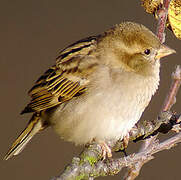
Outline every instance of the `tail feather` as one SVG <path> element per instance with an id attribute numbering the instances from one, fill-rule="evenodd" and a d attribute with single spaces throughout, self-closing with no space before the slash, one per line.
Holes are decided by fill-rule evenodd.
<path id="1" fill-rule="evenodd" d="M 41 130 L 43 129 L 43 124 L 39 116 L 36 115 L 38 114 L 34 114 L 29 122 L 27 126 L 23 131 L 18 137 L 12 145 L 8 152 L 7 153 L 4 158 L 4 160 L 8 160 L 10 158 L 15 155 L 17 155 L 24 149 L 27 144 L 35 134 L 36 134 Z"/>

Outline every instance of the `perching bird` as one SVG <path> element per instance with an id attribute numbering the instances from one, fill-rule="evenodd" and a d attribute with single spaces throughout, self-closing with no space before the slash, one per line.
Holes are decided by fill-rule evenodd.
<path id="1" fill-rule="evenodd" d="M 21 113 L 34 113 L 26 128 L 15 141 L 6 155 L 4 159 L 8 159 L 14 155 L 19 154 L 32 137 L 49 126 L 52 126 L 55 130 L 64 140 L 72 142 L 76 144 L 85 144 L 94 141 L 101 145 L 104 154 L 111 158 L 111 149 L 105 144 L 106 140 L 117 139 L 122 139 L 127 136 L 132 127 L 137 123 L 158 87 L 160 78 L 159 74 L 160 68 L 160 58 L 176 52 L 173 49 L 161 44 L 157 37 L 149 30 L 145 26 L 131 22 L 124 22 L 99 35 L 80 40 L 61 51 L 58 56 L 55 65 L 51 67 L 37 80 L 35 84 L 29 92 L 31 97 L 31 101 Z"/>

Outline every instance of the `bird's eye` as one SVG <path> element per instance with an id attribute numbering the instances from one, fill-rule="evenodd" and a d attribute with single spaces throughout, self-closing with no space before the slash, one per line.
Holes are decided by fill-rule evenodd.
<path id="1" fill-rule="evenodd" d="M 149 55 L 151 51 L 149 50 L 151 49 L 147 49 L 143 52 L 147 55 Z"/>

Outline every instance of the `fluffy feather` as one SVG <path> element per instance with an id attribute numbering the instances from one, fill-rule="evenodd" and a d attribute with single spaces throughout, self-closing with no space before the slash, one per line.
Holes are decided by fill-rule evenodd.
<path id="1" fill-rule="evenodd" d="M 142 25 L 130 22 L 126 22 L 120 24 L 100 35 L 87 38 L 79 41 L 69 46 L 60 52 L 57 58 L 56 64 L 50 68 L 38 79 L 33 87 L 29 92 L 31 98 L 30 102 L 21 113 L 33 112 L 34 114 L 27 127 L 17 139 L 10 149 L 5 158 L 6 159 L 20 152 L 34 135 L 50 124 L 61 137 L 76 144 L 85 144 L 92 141 L 93 139 L 99 143 L 101 142 L 111 156 L 111 152 L 103 142 L 109 139 L 121 139 L 125 137 L 130 130 L 140 118 L 143 112 L 149 103 L 159 84 L 159 71 L 160 65 L 159 58 L 170 54 L 175 51 L 165 46 L 161 45 L 158 39 L 152 32 Z"/>

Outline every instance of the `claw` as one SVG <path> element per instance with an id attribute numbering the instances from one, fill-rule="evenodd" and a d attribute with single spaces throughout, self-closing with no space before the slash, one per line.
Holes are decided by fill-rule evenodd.
<path id="1" fill-rule="evenodd" d="M 112 157 L 112 153 L 111 150 L 108 145 L 104 142 L 100 142 L 99 145 L 100 145 L 102 150 L 102 156 L 104 161 L 106 158 L 106 157 L 111 158 Z"/>
<path id="2" fill-rule="evenodd" d="M 125 150 L 128 146 L 129 140 L 130 137 L 128 132 L 125 137 L 124 135 L 123 141 L 123 145 Z"/>

